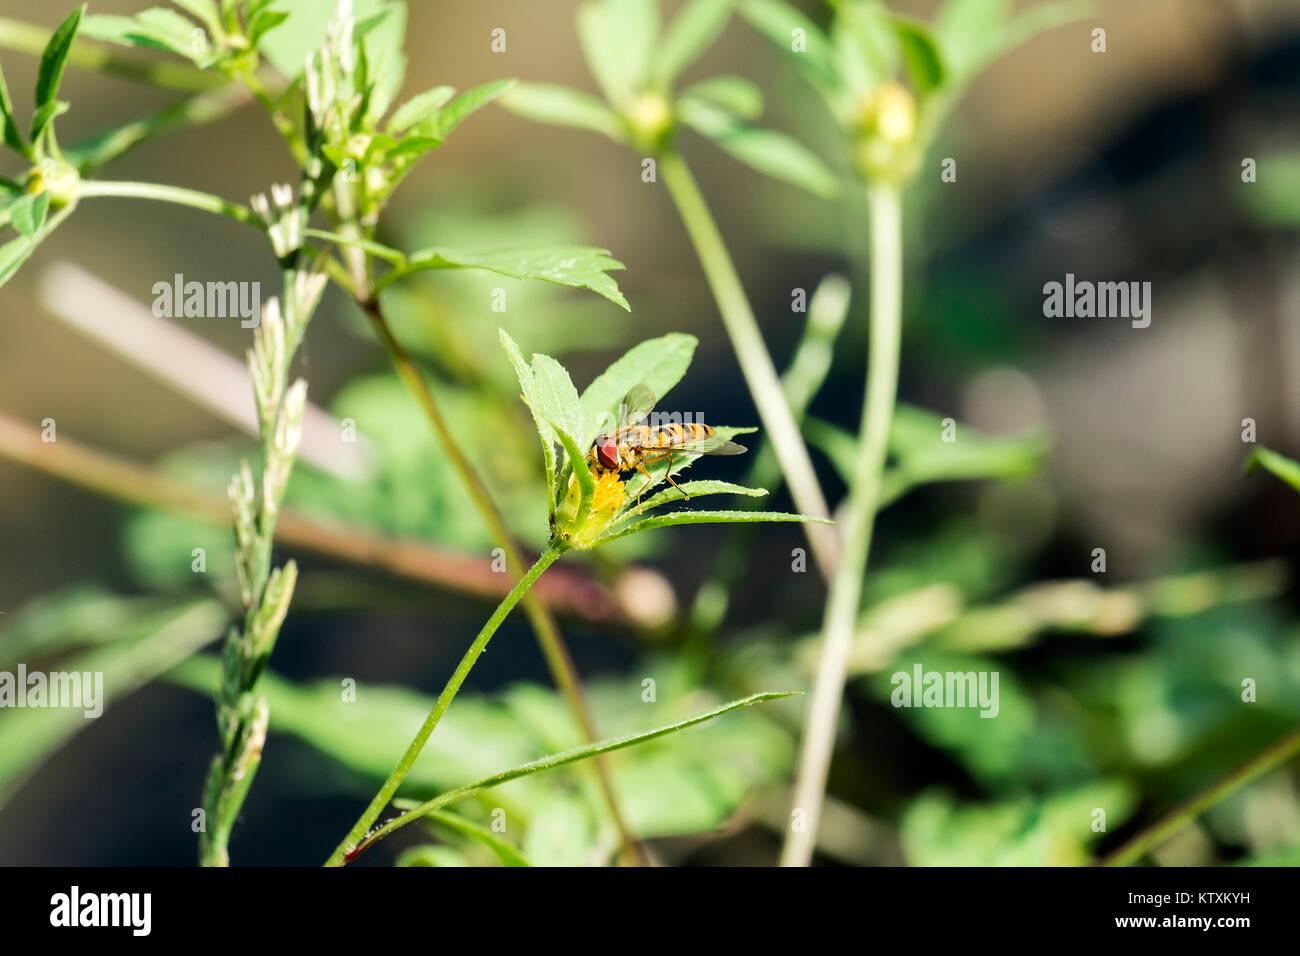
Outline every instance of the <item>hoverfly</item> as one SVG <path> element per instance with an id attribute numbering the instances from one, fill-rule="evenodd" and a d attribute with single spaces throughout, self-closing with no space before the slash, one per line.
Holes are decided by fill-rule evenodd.
<path id="1" fill-rule="evenodd" d="M 628 392 L 621 407 L 621 424 L 614 431 L 597 437 L 589 454 L 589 461 L 598 472 L 621 472 L 637 470 L 653 481 L 645 466 L 668 458 L 668 472 L 672 470 L 674 456 L 686 454 L 735 455 L 748 451 L 745 447 L 716 435 L 714 428 L 702 423 L 668 424 L 658 425 L 641 423 L 650 415 L 656 400 L 650 388 L 638 384 Z M 668 481 L 678 492 L 682 490 L 668 473 L 664 474 Z M 640 512 L 640 492 L 637 507 Z M 690 497 L 682 492 L 684 499 Z"/>

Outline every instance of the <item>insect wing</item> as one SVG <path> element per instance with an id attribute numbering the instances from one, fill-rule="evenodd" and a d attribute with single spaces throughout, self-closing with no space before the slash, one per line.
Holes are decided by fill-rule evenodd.
<path id="1" fill-rule="evenodd" d="M 717 435 L 709 436 L 683 442 L 675 446 L 676 450 L 697 454 L 723 456 L 737 455 L 747 452 L 746 447 Z"/>
<path id="2" fill-rule="evenodd" d="M 647 417 L 653 409 L 656 402 L 656 397 L 648 387 L 642 384 L 634 386 L 626 395 L 619 407 L 618 414 L 618 424 L 621 430 L 639 423 Z"/>

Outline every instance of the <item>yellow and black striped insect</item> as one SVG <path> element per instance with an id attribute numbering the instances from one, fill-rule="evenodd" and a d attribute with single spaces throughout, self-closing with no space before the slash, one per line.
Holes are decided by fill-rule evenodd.
<path id="1" fill-rule="evenodd" d="M 596 471 L 618 473 L 637 470 L 653 481 L 645 466 L 668 458 L 671 473 L 674 456 L 687 454 L 734 455 L 744 453 L 747 449 L 743 446 L 718 436 L 713 427 L 697 422 L 656 424 L 642 424 L 650 415 L 656 400 L 650 389 L 642 384 L 629 390 L 621 408 L 620 426 L 613 431 L 598 437 L 589 453 L 589 460 Z M 665 476 L 674 489 L 682 490 L 667 472 Z M 640 494 L 638 494 L 638 512 L 640 508 Z"/>

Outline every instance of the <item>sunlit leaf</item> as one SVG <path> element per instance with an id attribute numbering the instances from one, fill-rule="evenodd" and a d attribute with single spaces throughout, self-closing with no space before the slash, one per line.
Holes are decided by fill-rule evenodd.
<path id="1" fill-rule="evenodd" d="M 739 699 L 679 721 L 642 732 L 607 739 L 535 760 L 448 792 L 423 803 L 380 828 L 369 839 L 374 840 L 431 812 L 519 778 L 628 747 L 689 728 L 716 718 L 731 711 L 758 703 L 792 696 L 794 692 L 762 692 Z"/>
<path id="2" fill-rule="evenodd" d="M 721 33 L 731 13 L 733 0 L 687 0 L 670 24 L 655 56 L 655 82 L 665 92 L 678 74 L 695 60 Z"/>
<path id="3" fill-rule="evenodd" d="M 700 511 L 673 512 L 641 518 L 635 516 L 630 520 L 615 525 L 597 540 L 601 543 L 617 539 L 627 535 L 657 528 L 688 524 L 739 523 L 771 522 L 775 523 L 790 522 L 830 524 L 829 520 L 805 515 L 776 512 L 733 511 Z"/>
<path id="4" fill-rule="evenodd" d="M 515 79 L 502 79 L 476 87 L 457 96 L 435 115 L 432 132 L 433 138 L 444 139 L 470 114 L 491 102 L 515 84 Z"/>
<path id="5" fill-rule="evenodd" d="M 723 481 L 708 479 L 696 481 L 680 483 L 678 488 L 669 486 L 641 503 L 641 512 L 647 512 L 663 504 L 681 500 L 685 497 L 694 498 L 712 494 L 734 494 L 751 497 L 762 497 L 768 494 L 767 489 L 758 489 Z"/>
<path id="6" fill-rule="evenodd" d="M 20 130 L 13 109 L 12 101 L 2 69 L 0 69 L 0 131 L 3 135 L 3 141 L 9 146 L 30 160 L 34 158 L 34 154 Z"/>
<path id="7" fill-rule="evenodd" d="M 743 77 L 724 75 L 710 78 L 688 87 L 682 94 L 682 100 L 696 100 L 728 111 L 743 119 L 752 121 L 760 116 L 763 110 L 763 97 L 761 91 L 754 83 Z"/>
<path id="8" fill-rule="evenodd" d="M 27 195 L 21 198 L 11 206 L 9 212 L 13 226 L 21 235 L 29 239 L 34 238 L 44 223 L 49 204 L 49 194 L 44 192 L 34 195 Z"/>
<path id="9" fill-rule="evenodd" d="M 482 269 L 516 279 L 537 279 L 562 285 L 589 289 L 630 311 L 630 306 L 607 271 L 623 268 L 623 264 L 610 257 L 607 250 L 580 246 L 566 246 L 535 249 L 512 249 L 484 252 L 454 249 L 442 247 L 418 251 L 409 256 L 407 266 L 389 273 L 376 284 L 378 289 L 411 272 L 429 269 Z"/>
<path id="10" fill-rule="evenodd" d="M 388 132 L 396 134 L 403 133 L 408 129 L 434 117 L 438 112 L 451 98 L 455 92 L 453 87 L 444 85 L 432 88 L 414 96 L 395 111 L 387 125 Z"/>
<path id="11" fill-rule="evenodd" d="M 504 107 L 521 116 L 540 122 L 583 129 L 601 134 L 617 142 L 623 142 L 626 134 L 624 121 L 604 103 L 590 94 L 558 85 L 534 83 L 520 83 L 502 95 L 501 102 Z"/>
<path id="12" fill-rule="evenodd" d="M 782 0 L 738 0 L 738 10 L 756 29 L 786 55 L 815 87 L 828 94 L 837 90 L 841 82 L 834 64 L 829 41 L 825 33 L 797 9 Z"/>
<path id="13" fill-rule="evenodd" d="M 745 126 L 728 113 L 697 101 L 683 103 L 682 120 L 737 159 L 762 173 L 800 187 L 822 198 L 831 198 L 839 191 L 840 183 L 832 171 L 814 154 L 791 137 L 775 131 Z"/>
<path id="14" fill-rule="evenodd" d="M 922 92 L 928 92 L 943 85 L 946 75 L 943 56 L 928 25 L 922 21 L 904 17 L 895 17 L 892 22 L 902 50 L 908 73 L 914 86 Z"/>
<path id="15" fill-rule="evenodd" d="M 577 437 L 582 448 L 589 447 L 599 434 L 615 425 L 619 404 L 634 386 L 645 384 L 658 399 L 662 399 L 684 376 L 690 364 L 697 345 L 697 338 L 681 333 L 670 333 L 664 336 L 639 343 L 618 359 L 586 387 L 581 396 L 583 431 Z"/>
<path id="16" fill-rule="evenodd" d="M 1290 485 L 1295 491 L 1300 491 L 1300 462 L 1295 461 L 1269 449 L 1261 447 L 1253 452 L 1245 464 L 1245 472 L 1249 473 L 1259 468 L 1263 468 Z"/>
<path id="17" fill-rule="evenodd" d="M 598 84 L 611 104 L 620 109 L 629 107 L 647 79 L 651 55 L 657 41 L 659 22 L 657 0 L 590 0 L 578 9 L 577 23 L 579 38 L 589 67 Z"/>
<path id="18" fill-rule="evenodd" d="M 83 4 L 66 17 L 51 36 L 41 56 L 35 94 L 35 105 L 38 110 L 56 98 L 68 56 L 82 19 L 85 9 Z"/>

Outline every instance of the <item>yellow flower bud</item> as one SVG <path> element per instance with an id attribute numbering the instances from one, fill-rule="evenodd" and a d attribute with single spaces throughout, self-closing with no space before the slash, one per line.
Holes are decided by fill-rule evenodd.
<path id="1" fill-rule="evenodd" d="M 866 98 L 861 107 L 862 126 L 864 131 L 894 146 L 903 146 L 910 142 L 916 131 L 916 102 L 909 90 L 900 83 L 890 82 L 883 85 Z"/>
<path id="2" fill-rule="evenodd" d="M 646 92 L 639 96 L 627 112 L 626 116 L 638 140 L 649 148 L 658 145 L 668 133 L 672 125 L 673 119 L 670 104 L 658 93 Z"/>

